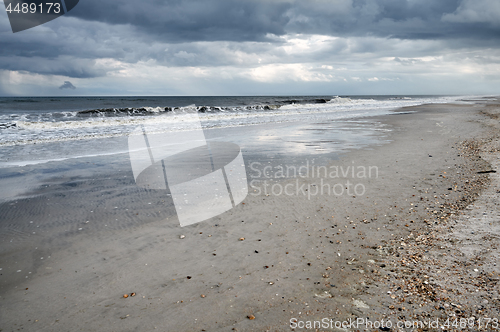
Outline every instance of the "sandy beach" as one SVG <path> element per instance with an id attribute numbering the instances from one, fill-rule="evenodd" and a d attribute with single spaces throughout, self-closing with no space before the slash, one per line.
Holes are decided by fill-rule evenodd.
<path id="1" fill-rule="evenodd" d="M 240 205 L 216 217 L 190 226 L 180 227 L 172 203 L 158 192 L 138 190 L 128 169 L 122 167 L 127 156 L 89 162 L 89 167 L 108 170 L 101 178 L 79 164 L 76 170 L 70 162 L 59 164 L 60 169 L 69 169 L 68 177 L 52 182 L 42 174 L 26 172 L 27 176 L 43 178 L 43 184 L 29 189 L 22 198 L 1 204 L 0 331 L 295 331 L 434 330 L 433 326 L 403 326 L 406 321 L 429 322 L 439 320 L 439 331 L 447 319 L 467 319 L 468 329 L 477 329 L 489 319 L 488 331 L 499 317 L 498 284 L 500 269 L 497 265 L 500 236 L 499 175 L 499 101 L 491 99 L 468 104 L 425 105 L 400 109 L 389 115 L 362 119 L 379 129 L 364 138 L 367 143 L 361 148 L 291 157 L 272 144 L 273 136 L 263 135 L 249 143 L 241 142 L 249 184 L 249 194 Z M 263 125 L 246 130 L 273 134 L 272 127 Z M 376 323 L 384 320 L 386 327 L 366 326 L 368 320 Z M 327 318 L 328 326 L 314 326 L 314 322 Z M 317 124 L 303 124 L 302 130 L 314 130 Z M 292 131 L 299 127 L 284 126 L 276 132 Z M 280 169 L 298 170 L 281 177 Z M 207 137 L 217 139 L 219 132 L 207 132 Z M 335 322 L 353 322 L 360 324 L 339 326 Z M 447 331 L 461 330 L 448 324 Z M 227 135 L 238 136 L 227 129 Z"/>

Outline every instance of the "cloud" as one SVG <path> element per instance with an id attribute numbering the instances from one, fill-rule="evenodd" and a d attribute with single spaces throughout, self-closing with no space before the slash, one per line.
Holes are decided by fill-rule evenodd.
<path id="1" fill-rule="evenodd" d="M 325 34 L 337 36 L 373 36 L 404 39 L 419 39 L 442 40 L 461 38 L 466 39 L 478 39 L 485 40 L 500 39 L 499 27 L 486 24 L 477 24 L 473 29 L 459 20 L 443 20 L 443 17 L 460 9 L 461 0 L 407 0 L 403 1 L 397 0 L 312 0 L 305 2 L 295 2 L 288 12 L 290 20 L 285 29 L 290 32 Z M 464 0 L 473 11 L 483 13 L 493 6 L 498 6 L 497 0 Z M 491 17 L 479 15 L 476 23 L 485 23 L 491 20 L 496 16 L 492 13 Z"/>
<path id="2" fill-rule="evenodd" d="M 292 6 L 292 2 L 279 0 L 268 1 L 264 0 L 237 1 L 229 0 L 192 0 L 188 1 L 174 0 L 160 2 L 156 1 L 146 1 L 116 0 L 112 2 L 104 2 L 96 0 L 90 0 L 80 3 L 76 9 L 66 15 L 90 21 L 101 22 L 112 25 L 131 25 L 136 27 L 145 34 L 155 38 L 173 42 L 183 41 L 246 40 L 263 40 L 267 34 L 282 35 L 286 33 L 284 29 L 289 19 L 286 14 L 288 9 Z"/>
<path id="3" fill-rule="evenodd" d="M 59 89 L 70 89 L 74 90 L 77 88 L 69 81 L 65 81 L 64 84 L 59 87 Z"/>
<path id="4" fill-rule="evenodd" d="M 500 26 L 500 2 L 496 0 L 463 0 L 457 9 L 452 13 L 443 15 L 442 19 L 444 22 L 465 23 L 483 23 L 490 24 L 497 27 Z"/>
<path id="5" fill-rule="evenodd" d="M 148 1 L 116 0 L 112 2 L 104 2 L 96 0 L 80 2 L 78 8 L 65 15 L 75 17 L 86 21 L 102 23 L 114 26 L 131 26 L 147 40 L 161 41 L 171 43 L 198 41 L 270 41 L 272 36 L 284 36 L 290 33 L 312 34 L 338 36 L 366 36 L 393 37 L 407 39 L 441 39 L 462 37 L 490 38 L 499 31 L 495 27 L 484 25 L 471 29 L 458 23 L 471 22 L 482 23 L 498 20 L 497 10 L 488 11 L 499 6 L 497 0 L 342 0 L 259 0 L 237 1 L 230 0 Z"/>
<path id="6" fill-rule="evenodd" d="M 453 78 L 458 83 L 456 74 L 474 71 L 484 77 L 500 74 L 496 65 L 500 48 L 499 0 L 285 0 L 192 0 L 144 1 L 118 0 L 111 2 L 88 0 L 81 3 L 66 15 L 41 26 L 15 34 L 11 32 L 6 15 L 0 15 L 0 70 L 3 74 L 0 84 L 0 91 L 13 91 L 4 86 L 10 84 L 16 87 L 16 93 L 32 82 L 50 81 L 55 92 L 62 80 L 72 81 L 78 85 L 78 93 L 106 91 L 115 94 L 155 93 L 162 94 L 224 94 L 228 91 L 241 94 L 288 92 L 287 87 L 313 86 L 335 82 L 367 84 L 371 87 L 392 82 L 417 82 L 419 77 L 430 80 L 435 74 Z M 260 87 L 267 84 L 275 90 Z"/>

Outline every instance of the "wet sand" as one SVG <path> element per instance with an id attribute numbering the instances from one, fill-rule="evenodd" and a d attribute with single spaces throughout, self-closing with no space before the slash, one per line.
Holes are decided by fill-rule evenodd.
<path id="1" fill-rule="evenodd" d="M 498 167 L 498 122 L 496 106 L 481 105 L 431 105 L 398 110 L 392 115 L 370 119 L 380 122 L 391 131 L 382 143 L 321 158 L 316 155 L 296 162 L 249 157 L 247 168 L 250 181 L 257 172 L 250 168 L 250 162 L 261 162 L 252 168 L 261 170 L 264 165 L 304 164 L 308 160 L 331 170 L 356 166 L 356 173 L 346 172 L 339 177 L 313 175 L 269 180 L 268 193 L 256 182 L 241 205 L 208 221 L 182 228 L 176 219 L 174 207 L 154 192 L 137 192 L 129 173 L 117 184 L 116 179 L 96 178 L 93 183 L 67 180 L 48 196 L 42 194 L 48 187 L 37 188 L 39 195 L 1 205 L 5 215 L 15 216 L 13 209 L 23 210 L 23 206 L 37 206 L 38 214 L 49 220 L 53 218 L 60 226 L 37 230 L 36 219 L 31 234 L 4 220 L 1 252 L 0 309 L 2 331 L 26 330 L 41 331 L 71 330 L 94 331 L 136 330 L 187 331 L 291 331 L 290 320 L 311 321 L 325 318 L 341 321 L 360 318 L 395 320 L 487 315 L 491 318 L 498 317 L 498 270 L 495 263 L 497 257 L 498 173 L 476 173 Z M 97 210 L 77 210 L 82 202 L 70 190 L 86 191 Z M 321 188 L 349 187 L 347 180 L 352 184 L 351 191 L 344 189 L 340 195 L 320 193 Z M 359 171 L 377 168 L 377 176 L 362 176 Z M 275 194 L 288 185 L 291 195 Z M 364 325 L 346 330 L 365 330 Z M 11 235 L 19 241 L 8 241 Z"/>

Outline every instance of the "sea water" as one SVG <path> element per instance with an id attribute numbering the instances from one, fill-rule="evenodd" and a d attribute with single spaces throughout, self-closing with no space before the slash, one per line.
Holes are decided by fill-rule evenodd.
<path id="1" fill-rule="evenodd" d="M 316 135 L 324 136 L 314 144 L 307 137 L 310 132 L 284 130 L 275 141 L 283 141 L 287 152 L 299 151 L 306 146 L 311 146 L 310 151 L 328 150 L 328 146 L 317 142 L 335 141 L 331 148 L 342 149 L 346 143 L 351 147 L 364 143 L 371 130 L 379 130 L 376 123 L 366 123 L 361 120 L 366 117 L 387 114 L 396 108 L 432 103 L 460 102 L 465 96 L 312 96 L 268 97 L 42 97 L 24 98 L 16 97 L 0 98 L 0 168 L 19 166 L 93 156 L 127 153 L 127 147 L 123 139 L 139 126 L 146 125 L 160 133 L 191 130 L 193 124 L 187 115 L 197 113 L 207 137 L 211 135 L 210 129 L 237 128 L 236 133 L 241 133 L 256 125 L 269 125 L 266 135 L 278 124 L 296 124 L 322 123 L 324 128 L 317 128 Z M 230 138 L 237 144 L 266 145 L 263 141 L 248 140 L 237 134 Z M 342 142 L 342 137 L 349 139 Z M 339 130 L 344 132 L 338 136 Z"/>

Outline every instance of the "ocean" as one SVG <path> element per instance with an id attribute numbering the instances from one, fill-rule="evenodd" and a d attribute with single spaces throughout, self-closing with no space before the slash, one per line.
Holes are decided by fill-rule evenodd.
<path id="1" fill-rule="evenodd" d="M 154 126 L 158 132 L 171 132 L 189 130 L 191 125 L 186 114 L 197 113 L 204 129 L 219 128 L 234 128 L 268 124 L 335 122 L 348 119 L 360 119 L 370 116 L 382 115 L 401 107 L 432 103 L 460 102 L 465 96 L 284 96 L 268 97 L 40 97 L 24 98 L 16 97 L 0 98 L 0 168 L 95 155 L 103 155 L 121 153 L 112 140 L 107 140 L 109 144 L 87 145 L 82 142 L 99 139 L 127 137 L 136 127 L 143 125 Z"/>
<path id="2" fill-rule="evenodd" d="M 262 165 L 293 165 L 299 167 L 307 161 L 319 164 L 327 163 L 337 159 L 340 153 L 387 143 L 392 129 L 372 117 L 391 114 L 393 110 L 403 107 L 436 103 L 468 103 L 473 98 L 469 96 L 286 96 L 266 97 L 40 97 L 24 98 L 16 97 L 0 98 L 0 187 L 0 203 L 59 192 L 65 195 L 76 180 L 80 184 L 97 179 L 113 179 L 117 183 L 126 178 L 133 180 L 128 137 L 137 129 L 147 127 L 149 131 L 175 138 L 181 137 L 201 125 L 206 142 L 227 142 L 237 144 L 240 148 L 248 171 L 251 162 L 258 162 Z"/>

